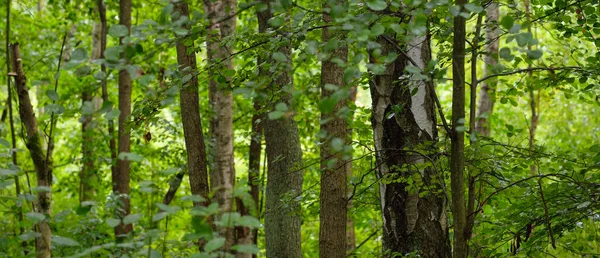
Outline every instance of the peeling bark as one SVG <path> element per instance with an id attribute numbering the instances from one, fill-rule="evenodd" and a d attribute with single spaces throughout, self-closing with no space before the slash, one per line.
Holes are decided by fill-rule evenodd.
<path id="1" fill-rule="evenodd" d="M 432 143 L 437 139 L 436 121 L 434 105 L 430 92 L 434 87 L 427 82 L 408 77 L 404 70 L 411 59 L 422 70 L 431 58 L 429 36 L 413 36 L 406 46 L 406 56 L 400 56 L 386 67 L 384 74 L 378 75 L 371 81 L 372 113 L 372 123 L 378 168 L 375 173 L 383 181 L 380 185 L 381 203 L 383 222 L 383 251 L 385 257 L 394 257 L 395 253 L 405 254 L 416 253 L 422 257 L 451 257 L 446 221 L 446 203 L 443 195 L 439 193 L 442 187 L 439 182 L 437 172 L 431 168 L 415 169 L 414 165 L 435 161 L 433 155 L 436 151 Z M 381 44 L 382 56 L 391 53 L 397 47 L 380 37 L 377 42 Z M 409 184 L 405 181 L 410 177 L 423 179 L 421 185 L 415 183 Z M 421 191 L 429 191 L 423 196 L 418 196 Z"/>

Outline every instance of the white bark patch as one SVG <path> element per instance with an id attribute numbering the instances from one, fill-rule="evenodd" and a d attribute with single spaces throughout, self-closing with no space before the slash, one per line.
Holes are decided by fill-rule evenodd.
<path id="1" fill-rule="evenodd" d="M 416 80 L 410 79 L 410 87 L 411 93 L 416 88 L 418 89 L 416 94 L 412 95 L 411 98 L 412 103 L 410 108 L 416 122 L 420 129 L 428 133 L 430 137 L 433 137 L 433 124 L 430 117 L 428 116 L 426 107 L 425 106 L 425 102 L 427 91 L 425 82 L 421 80 Z M 423 51 L 423 45 L 426 41 L 426 36 L 414 36 L 408 43 L 409 46 L 407 54 L 416 64 L 421 71 L 425 69 L 426 65 L 423 61 L 422 53 Z"/>

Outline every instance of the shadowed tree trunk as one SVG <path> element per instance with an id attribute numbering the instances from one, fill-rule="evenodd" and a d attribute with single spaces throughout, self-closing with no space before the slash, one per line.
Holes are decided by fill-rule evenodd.
<path id="1" fill-rule="evenodd" d="M 450 170 L 451 174 L 451 187 L 454 229 L 454 241 L 453 256 L 456 258 L 462 258 L 467 257 L 466 210 L 465 202 L 464 165 L 465 159 L 464 152 L 465 110 L 465 41 L 466 34 L 465 23 L 465 18 L 459 15 L 454 17 L 454 37 L 453 46 L 452 69 L 453 84 L 452 93 L 452 115 L 451 144 Z M 466 0 L 457 0 L 456 5 L 462 10 Z"/>
<path id="2" fill-rule="evenodd" d="M 18 43 L 11 46 L 12 56 L 12 65 L 15 72 L 16 89 L 19 102 L 19 114 L 26 131 L 25 138 L 26 145 L 29 150 L 37 174 L 38 187 L 46 187 L 49 191 L 38 191 L 36 207 L 37 212 L 44 214 L 48 218 L 51 213 L 51 193 L 49 190 L 51 186 L 50 164 L 51 160 L 47 159 L 46 154 L 42 146 L 41 136 L 38 131 L 37 120 L 34 113 L 26 83 L 26 77 L 23 70 Z M 42 235 L 36 239 L 36 258 L 47 258 L 51 257 L 51 230 L 46 219 L 36 223 L 37 231 Z"/>
<path id="3" fill-rule="evenodd" d="M 198 89 L 198 77 L 194 76 L 197 72 L 195 52 L 190 50 L 195 46 L 186 46 L 184 43 L 187 37 L 177 39 L 176 44 L 177 58 L 179 66 L 179 70 L 185 75 L 192 75 L 190 80 L 181 86 L 180 95 L 180 105 L 188 164 L 188 169 L 191 191 L 193 195 L 201 196 L 208 200 L 209 187 L 208 182 L 208 175 L 205 145 L 200 113 Z M 175 5 L 175 12 L 172 18 L 175 21 L 183 17 L 189 17 L 188 5 L 185 2 L 181 1 Z M 207 202 L 194 202 L 194 206 L 203 206 L 209 203 Z M 189 29 L 189 25 L 185 24 L 185 28 Z"/>
<path id="4" fill-rule="evenodd" d="M 436 119 L 432 97 L 433 85 L 423 80 L 414 78 L 404 71 L 407 66 L 415 66 L 423 70 L 431 58 L 430 41 L 427 35 L 411 37 L 406 46 L 399 46 L 392 41 L 390 36 L 384 35 L 377 40 L 381 44 L 382 55 L 387 55 L 401 48 L 406 48 L 406 55 L 401 55 L 394 61 L 388 64 L 384 73 L 375 77 L 371 82 L 372 112 L 372 123 L 378 168 L 377 175 L 382 181 L 380 185 L 381 205 L 383 221 L 383 247 L 384 257 L 394 257 L 398 253 L 404 255 L 411 253 L 420 255 L 420 257 L 451 257 L 451 252 L 447 229 L 446 200 L 441 193 L 440 172 L 430 167 L 424 168 L 416 168 L 419 164 L 435 162 L 435 151 L 434 142 L 437 138 Z M 413 183 L 408 183 L 407 179 L 412 179 Z"/>
<path id="5" fill-rule="evenodd" d="M 210 134 L 214 149 L 214 168 L 211 172 L 211 188 L 215 193 L 215 197 L 220 205 L 220 211 L 224 213 L 233 211 L 233 188 L 235 181 L 235 177 L 233 153 L 233 101 L 230 82 L 230 78 L 225 71 L 233 70 L 233 64 L 231 59 L 226 59 L 232 52 L 232 46 L 225 43 L 227 38 L 235 31 L 236 17 L 229 18 L 236 10 L 236 0 L 230 0 L 216 1 L 204 0 L 205 12 L 211 25 L 207 33 L 207 47 L 208 65 L 213 67 L 209 71 L 209 96 L 211 108 L 214 112 L 211 118 Z M 224 227 L 220 229 L 220 234 L 226 238 L 223 250 L 229 250 L 234 242 L 234 232 L 233 228 Z"/>
<path id="6" fill-rule="evenodd" d="M 347 150 L 348 138 L 347 134 L 349 110 L 346 106 L 350 92 L 344 80 L 344 68 L 331 60 L 335 58 L 347 62 L 348 51 L 342 31 L 326 28 L 322 28 L 322 42 L 329 42 L 338 41 L 339 47 L 332 50 L 327 60 L 322 61 L 321 74 L 321 101 L 339 101 L 329 110 L 321 110 L 321 131 L 326 133 L 320 149 L 320 166 L 321 172 L 320 183 L 321 187 L 320 196 L 320 213 L 319 256 L 323 258 L 346 257 L 346 228 L 347 206 L 348 202 L 347 187 L 348 160 L 351 159 L 351 151 Z M 331 15 L 323 14 L 324 22 L 328 24 L 334 21 Z M 328 4 L 323 7 L 328 9 Z"/>
<path id="7" fill-rule="evenodd" d="M 127 127 L 128 118 L 131 113 L 131 99 L 132 85 L 129 72 L 125 69 L 119 70 L 119 107 L 120 113 L 118 123 L 118 153 L 130 153 L 130 131 Z M 118 217 L 122 218 L 130 214 L 130 202 L 129 195 L 130 189 L 129 185 L 130 181 L 130 161 L 125 158 L 119 158 L 117 161 L 117 174 L 113 174 L 113 192 L 119 196 L 120 207 L 117 213 Z M 129 30 L 131 29 L 131 11 L 132 5 L 131 0 L 120 0 L 119 22 Z M 132 224 L 125 225 L 120 223 L 115 229 L 115 236 L 121 236 L 129 234 L 132 230 Z M 126 43 L 124 41 L 125 37 L 120 37 L 120 44 L 124 47 Z M 124 53 L 122 58 L 125 58 Z"/>
<path id="8" fill-rule="evenodd" d="M 264 134 L 266 145 L 267 167 L 266 204 L 265 217 L 266 257 L 275 257 L 298 258 L 302 257 L 301 244 L 301 234 L 300 230 L 301 224 L 300 203 L 294 198 L 301 194 L 303 178 L 302 159 L 302 153 L 297 123 L 293 118 L 293 114 L 289 112 L 279 119 L 264 119 Z M 284 103 L 287 107 L 291 107 L 291 91 L 293 87 L 291 72 L 291 64 L 287 62 L 278 62 L 274 60 L 267 60 L 277 67 L 277 71 L 270 77 L 274 79 L 268 83 L 266 91 L 274 93 L 274 98 L 269 104 L 269 111 L 275 110 L 275 106 L 280 103 Z M 268 6 L 266 10 L 258 13 L 259 24 L 265 24 L 272 16 L 271 4 L 280 4 L 276 2 L 262 1 Z M 290 60 L 291 54 L 289 47 L 281 47 L 276 51 L 283 55 L 286 59 Z M 280 33 L 284 33 L 289 30 L 289 25 L 284 25 Z M 289 23 L 289 15 L 286 15 L 286 23 Z"/>
<path id="9" fill-rule="evenodd" d="M 487 76 L 491 74 L 491 68 L 498 64 L 498 59 L 499 40 L 498 39 L 500 31 L 498 27 L 498 19 L 499 13 L 497 1 L 491 1 L 489 5 L 486 8 L 486 42 L 488 45 L 484 59 L 484 70 L 483 77 Z M 492 78 L 483 82 L 479 94 L 479 98 L 476 127 L 475 128 L 478 135 L 489 137 L 490 135 L 490 129 L 489 118 L 491 117 L 495 100 L 495 93 L 497 81 L 497 78 Z"/>

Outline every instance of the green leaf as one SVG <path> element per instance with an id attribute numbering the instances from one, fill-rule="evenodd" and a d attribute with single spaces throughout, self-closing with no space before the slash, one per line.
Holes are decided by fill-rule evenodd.
<path id="1" fill-rule="evenodd" d="M 384 0 L 368 0 L 367 2 L 367 6 L 371 9 L 375 11 L 382 11 L 386 9 L 387 7 L 387 2 Z"/>
<path id="2" fill-rule="evenodd" d="M 0 176 L 12 176 L 17 175 L 17 171 L 6 169 L 0 169 Z"/>
<path id="3" fill-rule="evenodd" d="M 527 52 L 527 56 L 531 59 L 537 59 L 541 58 L 541 57 L 543 54 L 544 53 L 540 50 L 528 50 Z"/>
<path id="4" fill-rule="evenodd" d="M 514 23 L 514 17 L 513 19 L 512 15 L 506 15 L 500 20 L 500 24 L 504 29 L 509 30 L 513 27 Z"/>
<path id="5" fill-rule="evenodd" d="M 282 26 L 285 22 L 285 21 L 284 17 L 280 16 L 275 16 L 277 17 L 271 17 L 273 18 L 269 19 L 268 24 L 272 27 L 278 27 Z"/>
<path id="6" fill-rule="evenodd" d="M 106 224 L 113 228 L 117 226 L 121 223 L 121 220 L 120 219 L 112 218 L 107 218 L 106 220 Z"/>
<path id="7" fill-rule="evenodd" d="M 25 214 L 25 216 L 35 223 L 37 223 L 46 219 L 45 215 L 41 213 L 35 212 L 29 212 Z"/>
<path id="8" fill-rule="evenodd" d="M 385 27 L 380 23 L 375 23 L 371 28 L 371 36 L 375 37 L 381 35 L 385 32 Z"/>
<path id="9" fill-rule="evenodd" d="M 269 113 L 268 114 L 268 118 L 271 120 L 275 120 L 280 118 L 284 116 L 285 112 L 279 111 L 274 111 Z"/>
<path id="10" fill-rule="evenodd" d="M 34 192 L 51 192 L 51 187 L 47 186 L 37 186 L 30 189 Z"/>
<path id="11" fill-rule="evenodd" d="M 275 110 L 280 111 L 288 111 L 288 107 L 286 103 L 282 102 L 280 102 L 276 104 L 275 109 Z"/>
<path id="12" fill-rule="evenodd" d="M 239 226 L 253 228 L 259 228 L 260 226 L 260 221 L 256 218 L 252 216 L 246 216 L 243 216 L 238 220 L 237 225 Z"/>
<path id="13" fill-rule="evenodd" d="M 505 47 L 504 47 L 500 49 L 499 54 L 500 57 L 508 61 L 512 60 L 515 57 L 511 55 L 511 50 L 509 48 Z"/>
<path id="14" fill-rule="evenodd" d="M 87 52 L 84 48 L 78 47 L 80 48 L 77 48 L 71 53 L 70 60 L 73 62 L 79 63 L 84 61 L 87 60 Z"/>
<path id="15" fill-rule="evenodd" d="M 51 242 L 52 240 L 52 244 L 54 244 L 58 246 L 79 246 L 80 244 L 76 241 L 72 239 L 55 235 L 52 235 Z"/>
<path id="16" fill-rule="evenodd" d="M 182 209 L 178 206 L 171 206 L 161 203 L 156 203 L 157 207 L 163 211 L 164 211 L 170 214 L 173 214 L 177 212 Z"/>
<path id="17" fill-rule="evenodd" d="M 199 195 L 190 195 L 186 196 L 180 197 L 181 201 L 202 202 L 206 201 L 207 200 L 203 197 Z"/>
<path id="18" fill-rule="evenodd" d="M 2 138 L 0 138 L 0 145 L 2 145 L 6 147 L 6 148 L 10 148 L 10 144 L 6 139 Z"/>
<path id="19" fill-rule="evenodd" d="M 121 160 L 128 160 L 138 162 L 142 161 L 144 158 L 138 154 L 137 153 L 129 152 L 121 152 L 120 154 L 119 152 L 118 159 Z"/>
<path id="20" fill-rule="evenodd" d="M 126 225 L 134 223 L 138 221 L 142 218 L 142 214 L 130 214 L 123 218 L 123 224 Z"/>
<path id="21" fill-rule="evenodd" d="M 331 148 L 333 152 L 339 152 L 343 150 L 345 145 L 344 140 L 340 138 L 333 138 L 331 142 Z"/>
<path id="22" fill-rule="evenodd" d="M 223 246 L 225 242 L 225 238 L 223 237 L 218 237 L 211 240 L 207 243 L 206 244 L 204 248 L 205 250 L 203 251 L 208 252 L 212 252 L 217 250 Z"/>
<path id="23" fill-rule="evenodd" d="M 105 50 L 104 55 L 107 61 L 110 61 L 115 62 L 119 61 L 121 52 L 122 52 L 121 48 L 118 46 L 112 46 L 114 47 L 110 47 Z"/>
<path id="24" fill-rule="evenodd" d="M 154 222 L 159 221 L 163 219 L 169 215 L 169 213 L 167 212 L 160 212 L 158 213 L 154 215 L 153 214 L 152 221 Z"/>
<path id="25" fill-rule="evenodd" d="M 113 109 L 105 114 L 105 118 L 109 120 L 112 120 L 118 117 L 119 117 L 120 113 L 120 110 L 116 109 Z"/>
<path id="26" fill-rule="evenodd" d="M 272 58 L 277 61 L 282 62 L 287 62 L 288 60 L 287 58 L 283 53 L 279 52 L 275 52 L 272 54 Z"/>
<path id="27" fill-rule="evenodd" d="M 250 244 L 243 244 L 239 245 L 235 245 L 231 248 L 239 253 L 244 253 L 257 254 L 261 251 L 260 250 L 256 245 Z"/>
<path id="28" fill-rule="evenodd" d="M 146 74 L 148 75 L 144 75 L 138 78 L 138 82 L 143 86 L 148 86 L 156 77 L 155 75 L 151 74 Z"/>
<path id="29" fill-rule="evenodd" d="M 119 25 L 113 25 L 109 28 L 108 33 L 110 35 L 114 37 L 123 37 L 128 35 L 129 33 L 129 32 L 128 28 L 124 25 L 117 24 Z"/>
<path id="30" fill-rule="evenodd" d="M 464 5 L 465 9 L 473 13 L 479 13 L 483 11 L 483 8 L 481 6 L 470 3 L 468 3 Z"/>
<path id="31" fill-rule="evenodd" d="M 26 233 L 19 235 L 19 239 L 21 239 L 23 241 L 27 241 L 32 240 L 38 237 L 41 237 L 41 233 L 35 232 L 30 232 Z"/>

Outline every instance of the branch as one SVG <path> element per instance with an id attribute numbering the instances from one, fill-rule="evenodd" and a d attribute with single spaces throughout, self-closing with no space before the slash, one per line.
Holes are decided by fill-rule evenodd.
<path id="1" fill-rule="evenodd" d="M 485 81 L 492 78 L 510 75 L 521 73 L 527 73 L 537 71 L 552 71 L 550 72 L 557 70 L 580 70 L 578 71 L 585 70 L 581 67 L 577 66 L 567 66 L 565 67 L 558 67 L 554 68 L 546 67 L 537 67 L 522 69 L 515 70 L 507 72 L 489 75 L 490 76 L 486 76 L 481 79 L 477 80 L 478 83 L 481 82 Z"/>

